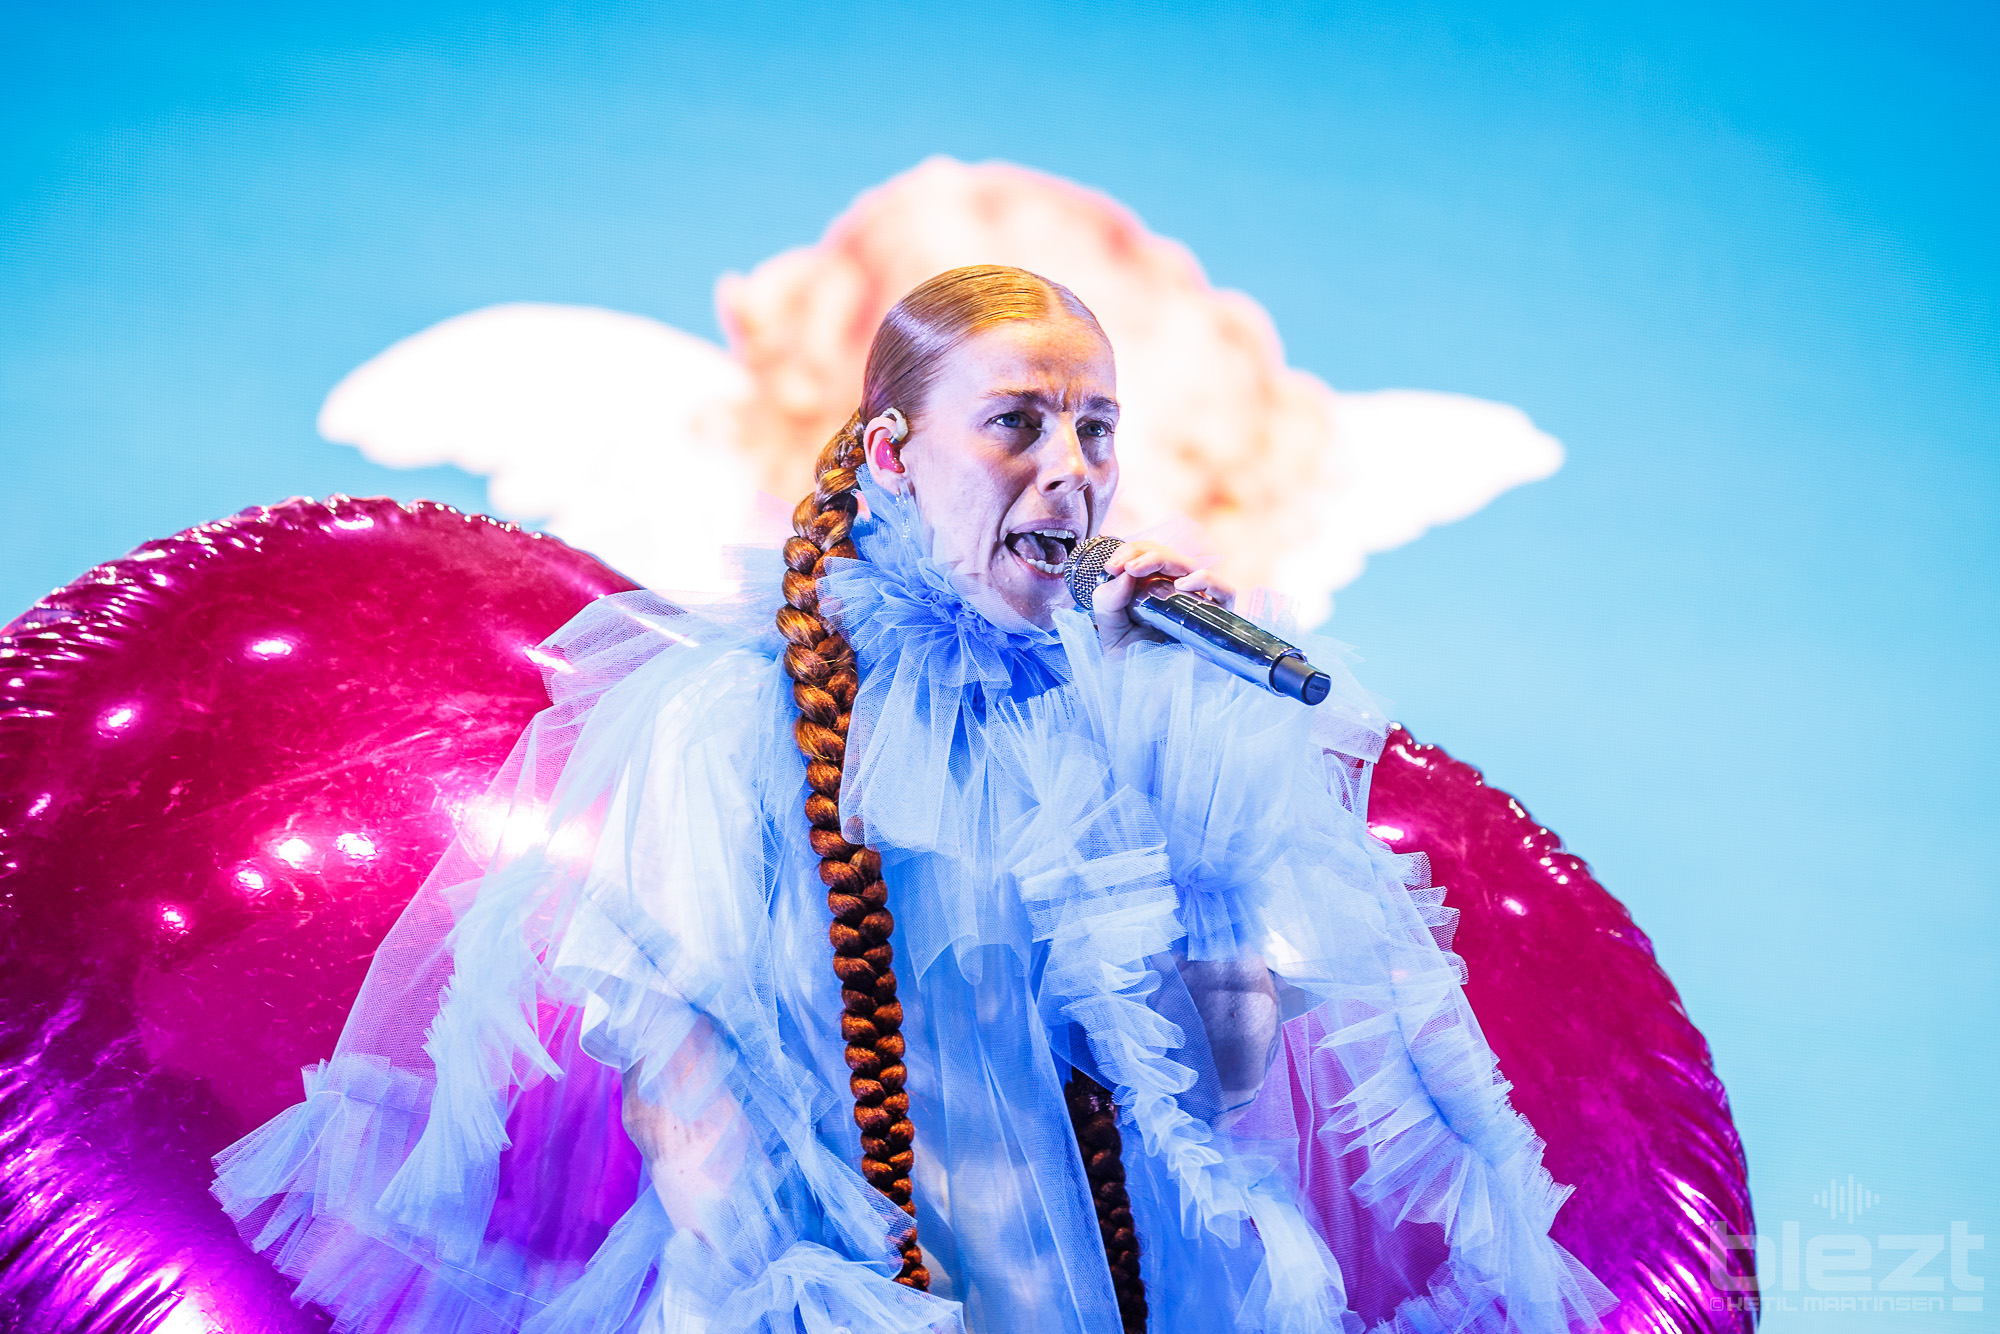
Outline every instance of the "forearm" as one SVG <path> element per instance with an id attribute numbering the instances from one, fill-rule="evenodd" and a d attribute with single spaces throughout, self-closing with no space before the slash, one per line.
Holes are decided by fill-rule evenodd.
<path id="1" fill-rule="evenodd" d="M 712 1243 L 708 1225 L 715 1215 L 715 1208 L 734 1185 L 756 1143 L 749 1120 L 725 1081 L 713 1078 L 714 1049 L 693 1038 L 656 1074 L 648 1076 L 642 1064 L 624 1072 L 621 1112 L 625 1130 L 644 1158 L 649 1178 L 667 1214 L 677 1228 L 690 1229 Z"/>
<path id="2" fill-rule="evenodd" d="M 1255 1098 L 1277 1053 L 1282 1014 L 1276 984 L 1261 954 L 1248 954 L 1232 960 L 1202 961 L 1178 960 L 1178 969 L 1202 1020 L 1219 1083 L 1223 1111 L 1216 1121 L 1221 1126 L 1237 1118 Z"/>

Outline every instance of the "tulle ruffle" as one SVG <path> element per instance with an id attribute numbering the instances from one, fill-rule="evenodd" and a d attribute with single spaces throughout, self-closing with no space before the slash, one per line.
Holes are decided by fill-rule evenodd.
<path id="1" fill-rule="evenodd" d="M 1073 1066 L 1115 1091 L 1155 1331 L 1562 1331 L 1594 1323 L 1609 1294 L 1547 1235 L 1562 1199 L 1465 1003 L 1448 910 L 1421 857 L 1396 856 L 1365 830 L 1366 783 L 1387 722 L 1326 642 L 1305 646 L 1336 677 L 1333 697 L 1313 711 L 1250 687 L 1172 646 L 1145 645 L 1107 662 L 1085 617 L 1060 613 L 1054 632 L 1003 632 L 971 611 L 918 547 L 909 515 L 873 494 L 858 561 L 837 565 L 821 595 L 862 661 L 841 804 L 845 826 L 880 848 L 891 893 L 915 1141 L 914 1194 L 934 1292 L 919 1295 L 892 1282 L 901 1212 L 860 1178 L 822 888 L 803 834 L 804 779 L 767 591 L 691 612 L 643 592 L 597 602 L 551 640 L 551 702 L 380 952 L 333 1061 L 307 1073 L 307 1100 L 220 1156 L 217 1194 L 254 1243 L 353 1331 L 955 1330 L 1108 1334 L 1120 1327 L 1093 1211 L 1060 1089 Z M 1216 1064 L 1177 959 L 1228 959 L 1259 952 L 1284 986 L 1286 1055 L 1243 1120 L 1219 1130 Z M 634 1143 L 662 1125 L 680 1150 L 645 1163 Z"/>
<path id="2" fill-rule="evenodd" d="M 820 587 L 820 609 L 842 630 L 862 667 L 861 682 L 851 713 L 841 799 L 844 833 L 853 842 L 977 857 L 991 829 L 959 823 L 967 798 L 976 799 L 988 748 L 983 723 L 998 701 L 1034 697 L 1063 680 L 1063 655 L 1053 634 L 1028 626 L 1005 632 L 967 604 L 950 575 L 926 554 L 913 501 L 888 494 L 869 480 L 862 484 L 870 514 L 855 530 L 862 559 L 830 559 Z M 910 780 L 914 775 L 963 777 L 967 780 L 920 788 Z"/>

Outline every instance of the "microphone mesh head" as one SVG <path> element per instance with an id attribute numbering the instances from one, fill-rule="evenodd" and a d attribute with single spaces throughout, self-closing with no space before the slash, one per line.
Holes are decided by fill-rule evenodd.
<path id="1" fill-rule="evenodd" d="M 1065 575 L 1068 586 L 1079 609 L 1088 612 L 1093 610 L 1092 595 L 1104 581 L 1104 565 L 1116 549 L 1123 545 L 1123 539 L 1106 535 L 1100 535 L 1080 544 L 1073 553 Z"/>

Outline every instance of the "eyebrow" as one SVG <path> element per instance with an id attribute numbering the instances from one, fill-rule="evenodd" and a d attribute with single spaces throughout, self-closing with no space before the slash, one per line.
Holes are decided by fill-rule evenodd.
<path id="1" fill-rule="evenodd" d="M 1047 409 L 1061 410 L 1061 401 L 1039 389 L 1027 388 L 994 389 L 983 396 L 986 402 L 1005 402 L 1030 404 Z M 1092 411 L 1118 413 L 1121 407 L 1115 400 L 1103 395 L 1090 395 L 1077 410 L 1085 412 Z"/>

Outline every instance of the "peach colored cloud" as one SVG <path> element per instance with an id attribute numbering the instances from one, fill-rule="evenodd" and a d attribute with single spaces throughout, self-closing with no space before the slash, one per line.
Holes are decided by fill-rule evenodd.
<path id="1" fill-rule="evenodd" d="M 1240 584 L 1267 583 L 1299 600 L 1308 624 L 1325 613 L 1332 591 L 1358 575 L 1366 557 L 1477 510 L 1499 492 L 1555 471 L 1562 449 L 1515 408 L 1471 398 L 1409 390 L 1344 395 L 1288 364 L 1268 314 L 1247 295 L 1211 287 L 1194 256 L 1103 194 L 1022 167 L 933 158 L 858 197 L 817 243 L 782 253 L 716 285 L 728 352 L 638 316 L 577 308 L 508 306 L 457 317 L 397 345 L 341 382 L 322 411 L 322 431 L 384 462 L 413 465 L 452 461 L 492 477 L 494 501 L 510 514 L 536 518 L 649 583 L 685 585 L 721 530 L 757 527 L 746 484 L 791 501 L 805 490 L 812 455 L 854 408 L 869 339 L 882 314 L 908 289 L 942 269 L 979 261 L 1021 265 L 1068 285 L 1094 310 L 1115 346 L 1123 415 L 1118 439 L 1124 480 L 1110 529 L 1132 531 L 1181 515 L 1202 524 Z M 662 479 L 693 475 L 714 495 L 700 532 L 661 534 Z M 674 461 L 726 449 L 727 465 L 677 469 Z M 467 369 L 474 356 L 506 365 L 504 376 Z"/>

